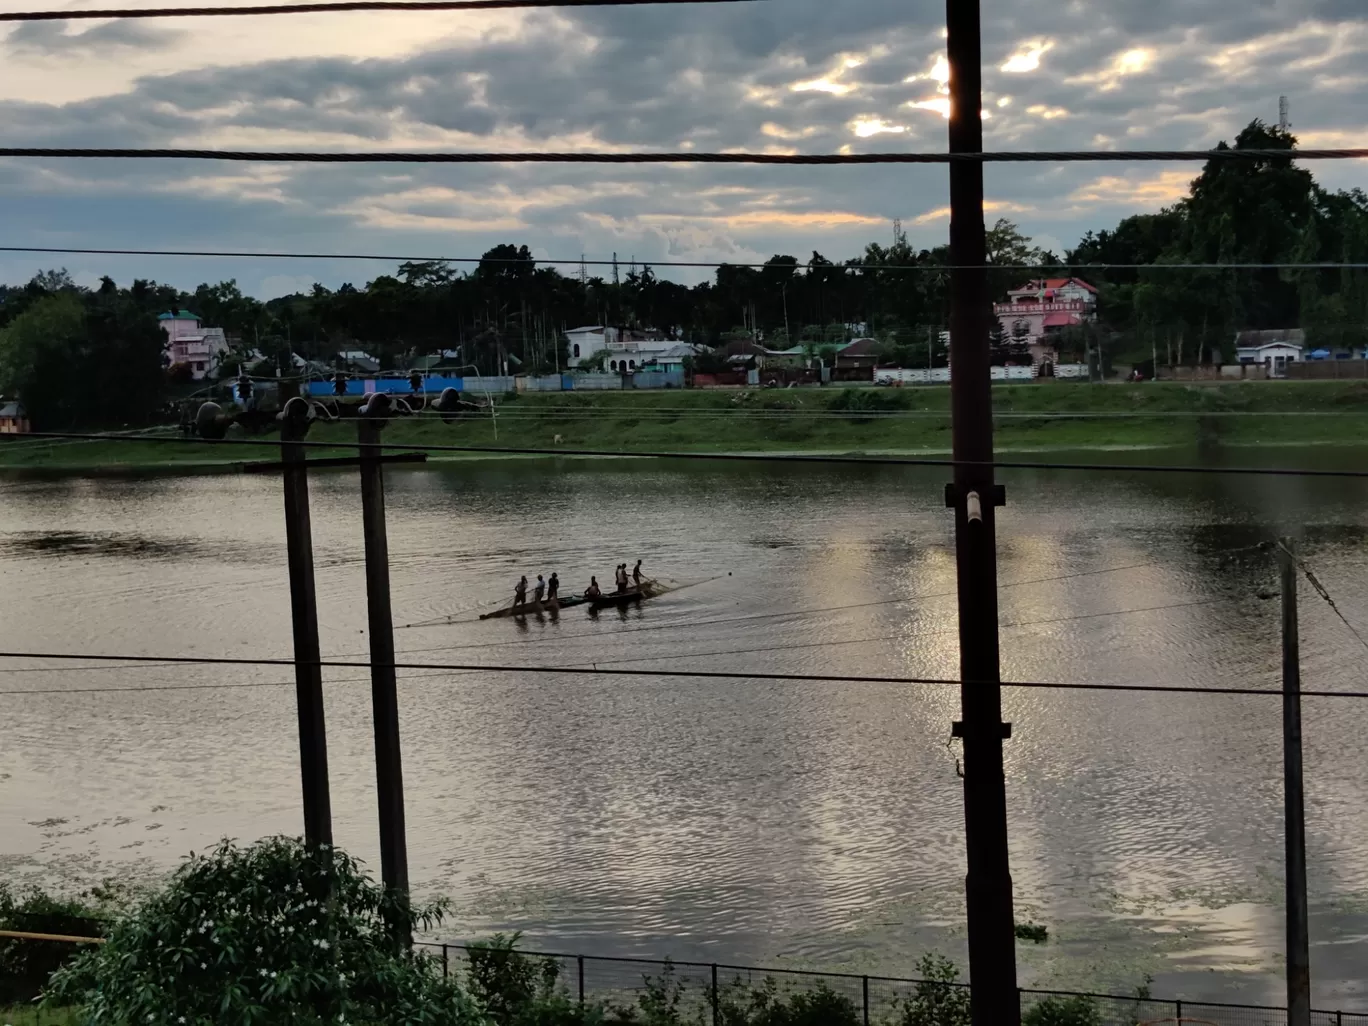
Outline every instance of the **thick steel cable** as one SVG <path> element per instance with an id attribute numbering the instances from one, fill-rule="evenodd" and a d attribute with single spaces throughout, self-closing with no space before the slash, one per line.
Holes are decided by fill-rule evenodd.
<path id="1" fill-rule="evenodd" d="M 519 673 L 556 673 L 580 676 L 612 676 L 763 681 L 809 683 L 845 683 L 944 686 L 977 685 L 985 682 L 933 677 L 903 677 L 874 675 L 800 674 L 731 670 L 715 671 L 686 669 L 664 670 L 637 670 L 576 665 L 572 666 L 401 662 L 374 664 L 367 662 L 331 660 L 303 661 L 297 664 L 293 658 L 212 657 L 204 656 L 144 656 L 117 654 L 0 651 L 0 659 L 36 659 L 85 661 L 169 662 L 196 665 L 293 667 L 297 665 L 355 669 L 381 665 L 395 669 L 508 674 Z M 1282 689 L 1123 684 L 1118 685 L 1073 682 L 993 681 L 993 685 L 1022 689 L 1199 694 L 1248 695 L 1282 697 Z M 1302 697 L 1349 698 L 1368 698 L 1368 691 L 1303 690 Z M 159 686 L 131 686 L 126 688 L 84 689 L 86 693 L 98 691 L 159 691 Z M 182 689 L 267 686 L 275 685 L 246 683 L 217 685 L 187 685 Z M 0 696 L 47 693 L 71 693 L 62 689 L 46 689 L 42 691 L 0 691 Z"/>
<path id="2" fill-rule="evenodd" d="M 1002 469 L 1156 473 L 1222 474 L 1250 476 L 1346 478 L 1368 479 L 1368 470 L 1344 470 L 1274 467 L 1218 467 L 1190 465 L 1071 463 L 1044 461 L 998 460 L 981 462 L 939 458 L 822 455 L 818 454 L 600 450 L 588 449 L 467 446 L 418 443 L 382 443 L 366 447 L 383 451 L 504 455 L 548 457 L 585 457 L 702 460 L 708 461 L 887 466 L 916 466 L 950 468 L 958 466 L 991 466 Z M 133 437 L 98 433 L 32 432 L 22 435 L 0 435 L 0 454 L 10 439 L 53 438 L 116 441 L 131 443 L 172 443 L 211 446 L 245 446 L 274 449 L 280 444 L 278 440 L 228 439 L 209 440 L 179 435 Z M 295 442 L 300 447 L 319 449 L 353 449 L 363 447 L 359 441 Z M 858 411 L 851 411 L 851 417 L 859 417 Z"/>
<path id="3" fill-rule="evenodd" d="M 667 267 L 698 268 L 740 267 L 758 269 L 770 267 L 812 273 L 829 270 L 843 277 L 852 272 L 912 271 L 917 272 L 948 272 L 958 270 L 1025 271 L 1051 271 L 1077 276 L 1086 272 L 1160 270 L 1368 270 L 1368 262 L 1190 263 L 1152 263 L 1000 264 L 966 265 L 922 263 L 918 264 L 879 264 L 775 265 L 765 262 L 638 260 L 637 264 L 645 268 Z M 530 259 L 389 254 L 220 250 L 181 250 L 69 247 L 0 246 L 0 252 L 66 255 L 106 255 L 167 257 L 344 260 L 378 261 L 400 263 L 446 263 L 545 266 L 623 266 L 629 262 L 600 259 L 534 258 Z"/>
<path id="4" fill-rule="evenodd" d="M 189 17 L 244 16 L 382 11 L 447 11 L 521 8 L 666 5 L 676 4 L 757 2 L 754 0 L 414 0 L 410 3 L 399 0 L 338 0 L 331 2 L 242 6 L 94 9 L 0 12 L 0 22 L 16 22 Z"/>
<path id="5" fill-rule="evenodd" d="M 246 162 L 323 163 L 425 163 L 448 164 L 485 163 L 698 164 L 820 165 L 989 163 L 1154 162 L 1261 160 L 1331 160 L 1368 159 L 1368 149 L 1269 150 L 1243 149 L 1148 151 L 1025 151 L 833 154 L 783 154 L 752 152 L 503 152 L 362 151 L 348 152 L 298 151 L 255 151 L 153 148 L 0 147 L 0 157 L 151 159 L 189 159 Z"/>

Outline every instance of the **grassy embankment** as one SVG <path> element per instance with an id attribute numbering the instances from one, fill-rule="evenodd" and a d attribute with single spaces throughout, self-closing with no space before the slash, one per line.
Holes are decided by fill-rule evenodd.
<path id="1" fill-rule="evenodd" d="M 949 389 L 945 388 L 814 388 L 781 390 L 542 393 L 498 397 L 497 434 L 488 413 L 472 414 L 450 425 L 429 414 L 394 422 L 385 432 L 386 443 L 553 449 L 559 446 L 625 452 L 645 450 L 946 453 L 950 443 Z M 1238 446 L 1363 444 L 1368 403 L 1368 382 L 1259 382 L 1201 385 L 1160 382 L 1134 385 L 1063 383 L 994 386 L 998 451 L 1188 446 L 1201 442 Z M 0 444 L 0 467 L 80 472 L 116 469 L 230 471 L 242 462 L 278 459 L 275 445 L 216 447 L 210 443 L 60 442 L 28 441 Z M 347 442 L 356 436 L 350 423 L 317 426 L 309 440 Z M 316 450 L 310 455 L 347 455 L 340 450 Z M 433 458 L 460 458 L 458 454 L 434 454 Z"/>

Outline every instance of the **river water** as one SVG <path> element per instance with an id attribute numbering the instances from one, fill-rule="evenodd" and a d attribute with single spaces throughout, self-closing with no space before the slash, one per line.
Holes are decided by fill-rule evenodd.
<path id="1" fill-rule="evenodd" d="M 949 725 L 959 711 L 953 687 L 410 670 L 400 680 L 410 862 L 416 890 L 455 900 L 447 939 L 518 928 L 534 947 L 902 974 L 930 947 L 964 959 L 962 804 Z M 397 630 L 397 646 L 418 662 L 954 677 L 956 670 L 953 541 L 938 469 L 557 460 L 457 463 L 388 472 L 395 622 L 456 621 Z M 1280 704 L 1278 698 L 1009 689 L 1005 694 L 1011 856 L 1018 916 L 1048 925 L 1050 943 L 1020 947 L 1023 984 L 1127 990 L 1150 973 L 1157 996 L 1276 1002 L 1283 931 Z M 1253 546 L 1271 531 L 1290 531 L 1351 624 L 1367 626 L 1364 481 L 1007 470 L 1008 505 L 999 520 L 1003 676 L 1018 680 L 1279 687 L 1278 603 L 1273 559 Z M 288 669 L 6 661 L 0 679 L 4 756 L 0 771 L 0 869 L 7 879 L 78 885 L 115 873 L 155 874 L 218 839 L 301 830 L 292 687 L 131 691 L 106 689 L 290 681 Z M 0 518 L 0 649 L 286 657 L 291 651 L 279 482 L 263 476 L 4 482 Z M 1309 698 L 1304 708 L 1313 976 L 1318 1007 L 1368 1008 L 1360 940 L 1368 930 L 1368 761 L 1361 757 L 1368 702 Z M 324 655 L 361 656 L 366 647 L 359 495 L 353 473 L 316 475 L 312 505 Z M 364 670 L 332 669 L 326 679 L 333 808 L 338 842 L 378 867 L 369 693 Z M 558 570 L 569 592 L 640 557 L 650 575 L 689 585 L 631 611 L 478 622 L 474 614 L 510 593 L 517 575 Z M 1302 588 L 1304 686 L 1363 688 L 1368 652 L 1314 593 Z M 1361 450 L 1267 455 L 1275 463 L 1362 466 Z"/>

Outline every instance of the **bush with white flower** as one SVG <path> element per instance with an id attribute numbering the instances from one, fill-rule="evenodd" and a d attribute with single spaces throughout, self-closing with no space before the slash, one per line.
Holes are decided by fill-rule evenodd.
<path id="1" fill-rule="evenodd" d="M 270 838 L 242 848 L 226 841 L 206 855 L 191 855 L 166 886 L 113 925 L 107 943 L 86 953 L 54 976 L 45 996 L 48 1003 L 81 1005 L 91 1026 L 208 1026 L 292 1023 L 298 1026 L 399 1026 L 472 1026 L 483 1018 L 454 980 L 445 979 L 437 963 L 394 941 L 395 935 L 441 922 L 441 904 L 414 906 L 395 900 L 340 849 L 311 849 L 295 838 Z"/>

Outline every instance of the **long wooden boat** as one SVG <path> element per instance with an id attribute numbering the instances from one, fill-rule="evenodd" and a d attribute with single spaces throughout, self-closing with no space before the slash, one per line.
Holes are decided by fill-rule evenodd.
<path id="1" fill-rule="evenodd" d="M 624 592 L 605 592 L 595 599 L 590 600 L 591 611 L 605 608 L 620 607 L 639 602 L 645 597 L 649 596 L 646 588 L 630 587 Z"/>
<path id="2" fill-rule="evenodd" d="M 501 618 L 511 616 L 534 615 L 583 604 L 587 601 L 583 596 L 565 595 L 553 600 L 548 600 L 540 602 L 532 601 L 500 608 L 480 615 L 479 619 Z"/>

